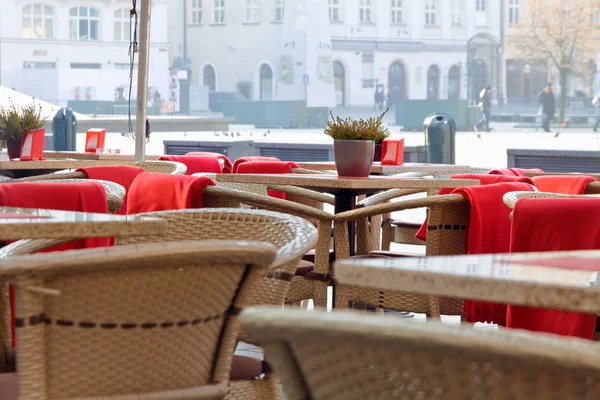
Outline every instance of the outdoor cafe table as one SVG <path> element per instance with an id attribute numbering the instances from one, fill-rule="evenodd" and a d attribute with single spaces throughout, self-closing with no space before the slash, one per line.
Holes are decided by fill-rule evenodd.
<path id="1" fill-rule="evenodd" d="M 437 179 L 391 177 L 381 176 L 371 176 L 364 178 L 343 178 L 333 174 L 316 174 L 312 175 L 294 174 L 218 174 L 215 179 L 219 182 L 270 185 L 287 185 L 307 188 L 329 193 L 335 195 L 335 214 L 354 209 L 356 202 L 356 196 L 375 193 L 391 189 L 409 189 L 438 190 L 442 188 L 453 188 L 479 185 L 479 181 L 471 179 Z M 354 223 L 349 223 L 350 254 L 354 254 L 355 244 Z"/>
<path id="2" fill-rule="evenodd" d="M 592 313 L 600 313 L 600 251 L 583 251 L 484 255 L 474 255 L 416 258 L 399 258 L 352 260 L 342 260 L 335 264 L 334 273 L 337 284 L 362 288 L 406 292 L 427 295 L 470 299 L 517 305 Z"/>
<path id="3" fill-rule="evenodd" d="M 135 165 L 135 161 L 133 158 L 130 160 L 117 160 L 113 159 L 99 160 L 86 160 L 82 159 L 78 160 L 59 159 L 26 161 L 0 161 L 0 175 L 3 175 L 14 178 L 18 178 L 50 173 L 65 169 L 74 169 L 86 167 L 112 165 Z"/>
<path id="4" fill-rule="evenodd" d="M 88 160 L 102 160 L 125 161 L 135 161 L 135 155 L 131 154 L 114 154 L 92 153 L 85 152 L 65 151 L 44 151 L 43 156 L 48 159 L 65 159 Z M 157 160 L 161 157 L 157 155 L 146 155 L 144 159 L 153 161 Z"/>
<path id="5" fill-rule="evenodd" d="M 371 168 L 371 173 L 381 175 L 396 174 L 414 172 L 431 173 L 429 174 L 442 173 L 471 173 L 471 167 L 467 166 L 444 164 L 410 163 L 406 163 L 398 165 L 383 165 L 379 162 L 374 162 Z M 331 161 L 332 162 L 301 162 L 297 163 L 300 168 L 322 171 L 336 171 L 335 162 Z"/>
<path id="6" fill-rule="evenodd" d="M 0 240 L 37 239 L 66 238 L 111 237 L 122 237 L 143 235 L 153 231 L 162 231 L 166 226 L 166 221 L 157 218 L 132 215 L 128 216 L 105 214 L 62 211 L 45 209 L 35 209 L 0 207 Z"/>

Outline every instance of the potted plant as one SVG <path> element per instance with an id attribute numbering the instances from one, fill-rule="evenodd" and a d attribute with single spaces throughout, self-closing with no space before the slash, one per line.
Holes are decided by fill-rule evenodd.
<path id="1" fill-rule="evenodd" d="M 344 119 L 335 116 L 330 112 L 332 118 L 328 123 L 325 133 L 334 139 L 334 157 L 338 175 L 342 177 L 365 177 L 369 176 L 373 161 L 376 141 L 382 141 L 389 136 L 388 130 L 383 126 L 382 122 L 383 118 L 389 109 L 386 109 L 378 118 L 361 119 L 357 120 L 349 118 Z"/>
<path id="2" fill-rule="evenodd" d="M 43 127 L 46 121 L 46 117 L 42 117 L 42 107 L 34 104 L 29 105 L 19 108 L 12 104 L 9 108 L 0 107 L 0 139 L 6 143 L 7 150 L 9 159 L 20 158 L 24 138 L 29 134 L 43 132 Z"/>

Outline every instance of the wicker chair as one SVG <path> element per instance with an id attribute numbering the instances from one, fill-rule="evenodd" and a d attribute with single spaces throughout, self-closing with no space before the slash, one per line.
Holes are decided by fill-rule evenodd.
<path id="1" fill-rule="evenodd" d="M 241 319 L 243 328 L 257 340 L 264 344 L 266 357 L 280 378 L 288 400 L 351 400 L 396 398 L 401 399 L 445 399 L 452 400 L 475 399 L 553 400 L 566 399 L 580 400 L 600 398 L 600 349 L 584 340 L 512 330 L 477 330 L 435 323 L 419 324 L 401 320 L 354 313 L 306 313 L 268 309 L 251 309 L 243 312 Z"/>
<path id="2" fill-rule="evenodd" d="M 423 241 L 414 237 L 422 225 L 411 222 L 402 220 L 393 220 L 389 214 L 382 217 L 381 226 L 381 248 L 375 237 L 370 241 L 366 250 L 373 251 L 381 249 L 383 251 L 389 251 L 391 247 L 391 243 L 415 245 L 425 245 Z M 391 190 L 368 199 L 358 204 L 357 207 L 366 207 L 387 202 L 408 194 L 415 194 L 415 192 L 411 193 L 406 191 L 396 190 Z M 486 174 L 493 170 L 492 168 L 472 167 L 470 174 Z M 432 175 L 436 178 L 449 178 L 456 173 L 436 173 Z M 436 193 L 427 193 L 430 195 L 436 195 Z"/>
<path id="3" fill-rule="evenodd" d="M 259 242 L 210 241 L 167 243 L 158 246 L 145 244 L 106 249 L 70 251 L 59 254 L 43 254 L 4 260 L 1 276 L 16 284 L 16 307 L 19 398 L 26 399 L 105 398 L 132 399 L 226 398 L 233 353 L 239 326 L 237 313 L 245 295 L 250 296 L 258 278 L 275 258 L 275 249 L 269 244 Z"/>
<path id="4" fill-rule="evenodd" d="M 143 169 L 147 172 L 162 173 L 176 175 L 184 175 L 188 168 L 182 163 L 166 161 L 146 161 L 144 162 L 139 162 L 134 165 Z M 82 171 L 75 171 L 65 170 L 63 171 L 59 171 L 55 173 L 34 176 L 10 180 L 10 182 L 27 181 L 54 180 L 52 179 L 88 179 L 87 175 Z M 119 165 L 117 162 L 115 165 Z"/>
<path id="5" fill-rule="evenodd" d="M 209 196 L 221 187 L 234 192 L 224 192 L 222 196 L 215 194 L 212 200 L 205 200 L 203 204 L 207 207 L 213 206 L 217 207 L 222 206 L 238 207 L 240 203 L 244 206 L 249 206 L 291 214 L 307 219 L 316 225 L 319 231 L 317 244 L 315 248 L 313 257 L 314 271 L 309 274 L 298 274 L 294 276 L 287 297 L 286 304 L 297 305 L 303 301 L 312 299 L 316 307 L 327 308 L 327 290 L 330 284 L 331 273 L 330 264 L 330 251 L 333 247 L 331 234 L 333 215 L 321 210 L 324 203 L 331 204 L 335 201 L 332 196 L 306 189 L 289 186 L 227 183 L 216 180 L 217 188 L 207 188 L 204 196 Z M 267 196 L 267 189 L 285 192 L 288 200 L 275 199 Z M 224 201 L 233 197 L 237 200 L 224 206 Z M 197 176 L 207 176 L 214 178 L 215 174 L 193 174 Z"/>
<path id="6" fill-rule="evenodd" d="M 316 230 L 308 221 L 290 215 L 258 210 L 232 209 L 217 209 L 208 208 L 195 210 L 180 210 L 151 213 L 146 214 L 160 217 L 168 220 L 167 231 L 151 232 L 144 236 L 137 237 L 117 238 L 116 245 L 123 245 L 137 243 L 154 243 L 183 240 L 234 240 L 263 241 L 274 245 L 278 248 L 277 258 L 269 271 L 258 282 L 259 287 L 252 295 L 243 298 L 244 305 L 283 305 L 286 298 L 297 267 L 303 255 L 312 248 L 317 240 Z M 30 254 L 67 241 L 62 239 L 47 239 L 43 240 L 23 240 L 11 244 L 0 250 L 0 258 L 13 257 L 17 255 Z M 222 188 L 212 190 L 214 196 L 209 200 L 209 195 L 205 196 L 204 201 L 212 201 L 232 191 Z M 7 322 L 8 313 L 6 287 L 4 289 L 3 321 Z M 5 328 L 3 341 L 6 345 L 8 339 Z M 263 197 L 240 192 L 244 196 Z M 308 208 L 297 204 L 299 208 Z M 0 334 L 4 331 L 0 328 Z"/>

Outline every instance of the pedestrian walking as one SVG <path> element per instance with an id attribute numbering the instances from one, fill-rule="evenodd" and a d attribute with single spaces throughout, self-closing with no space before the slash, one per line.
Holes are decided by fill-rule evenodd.
<path id="1" fill-rule="evenodd" d="M 479 122 L 473 127 L 476 132 L 480 131 L 484 127 L 487 132 L 490 132 L 490 126 L 492 105 L 491 98 L 491 86 L 486 86 L 480 93 L 480 101 L 479 105 L 482 111 L 483 116 Z"/>
<path id="2" fill-rule="evenodd" d="M 598 114 L 597 119 L 595 125 L 593 129 L 594 132 L 598 132 L 598 128 L 600 127 L 600 94 L 597 94 L 592 100 L 592 105 L 594 105 L 598 110 Z"/>
<path id="3" fill-rule="evenodd" d="M 545 132 L 551 132 L 550 128 L 550 124 L 554 117 L 556 109 L 556 104 L 555 97 L 553 91 L 553 84 L 551 81 L 544 90 L 540 93 L 538 97 L 538 101 L 541 107 L 542 113 L 542 127 Z"/>

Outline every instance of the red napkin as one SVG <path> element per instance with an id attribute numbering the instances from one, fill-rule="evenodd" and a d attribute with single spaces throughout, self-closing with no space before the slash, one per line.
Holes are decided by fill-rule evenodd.
<path id="1" fill-rule="evenodd" d="M 237 173 L 242 174 L 288 174 L 292 168 L 299 168 L 297 164 L 293 162 L 273 161 L 248 161 L 238 165 Z M 272 197 L 286 200 L 286 194 L 276 191 L 268 190 L 268 195 Z"/>
<path id="2" fill-rule="evenodd" d="M 578 199 L 522 199 L 517 202 L 513 213 L 510 252 L 514 253 L 527 252 L 589 250 L 600 249 L 600 199 L 582 198 Z M 508 305 L 507 310 L 507 327 L 572 336 L 593 340 L 596 321 L 596 315 L 573 312 L 543 309 L 522 306 Z"/>
<path id="3" fill-rule="evenodd" d="M 41 208 L 68 211 L 74 211 L 96 213 L 108 213 L 108 208 L 105 189 L 99 184 L 94 182 L 73 183 L 22 182 L 18 183 L 7 183 L 0 185 L 0 205 L 8 207 L 31 208 Z M 72 242 L 50 248 L 45 252 L 100 247 L 108 247 L 115 242 L 110 238 L 91 238 Z M 12 346 L 15 347 L 14 288 L 10 286 L 10 300 L 12 320 Z"/>
<path id="4" fill-rule="evenodd" d="M 120 215 L 125 215 L 127 210 L 127 194 L 132 183 L 137 176 L 144 171 L 142 168 L 130 166 L 98 166 L 94 167 L 80 168 L 76 171 L 82 171 L 87 175 L 89 179 L 94 179 L 108 181 L 116 183 L 124 187 L 126 194 L 123 200 L 122 208 L 116 213 Z"/>
<path id="5" fill-rule="evenodd" d="M 175 175 L 144 172 L 137 177 L 131 186 L 129 197 L 127 213 L 132 214 L 157 211 L 171 210 L 193 208 L 201 208 L 203 189 L 208 186 L 215 186 L 215 184 L 210 178 L 199 176 Z"/>
<path id="6" fill-rule="evenodd" d="M 236 173 L 238 172 L 238 168 L 240 164 L 253 161 L 281 161 L 281 160 L 275 157 L 250 156 L 248 157 L 244 157 L 236 159 L 233 164 L 233 168 L 232 172 Z"/>
<path id="7" fill-rule="evenodd" d="M 544 171 L 540 169 L 532 169 L 510 168 L 505 168 L 503 169 L 498 169 L 490 171 L 489 174 L 496 175 L 519 176 L 526 176 L 525 173 L 543 173 Z"/>
<path id="8" fill-rule="evenodd" d="M 233 167 L 231 162 L 228 157 L 219 153 L 209 152 L 189 152 L 185 154 L 187 155 L 185 156 L 211 156 L 215 157 L 223 162 L 223 167 L 222 172 L 225 173 L 232 173 L 233 171 Z"/>
<path id="9" fill-rule="evenodd" d="M 178 162 L 186 165 L 187 169 L 186 175 L 191 175 L 195 173 L 222 173 L 223 171 L 218 158 L 213 156 L 175 156 L 170 155 L 166 156 L 161 156 L 159 160 Z"/>
<path id="10" fill-rule="evenodd" d="M 509 216 L 511 211 L 503 202 L 504 194 L 515 191 L 533 191 L 532 186 L 526 183 L 500 183 L 489 185 L 457 188 L 452 194 L 460 194 L 470 201 L 471 207 L 469 223 L 466 234 L 465 246 L 466 254 L 481 254 L 504 253 L 509 252 L 510 236 L 510 223 Z M 465 318 L 467 322 L 483 322 L 496 323 L 504 326 L 506 322 L 506 306 L 487 302 L 464 300 L 464 307 Z"/>
<path id="11" fill-rule="evenodd" d="M 531 178 L 525 177 L 520 177 L 504 175 L 473 174 L 459 174 L 451 176 L 452 179 L 476 179 L 480 181 L 480 185 L 488 185 L 498 183 L 502 183 L 521 182 L 528 183 L 533 185 Z M 427 224 L 427 219 L 425 221 L 415 236 L 417 238 L 424 241 L 426 240 Z M 451 194 L 455 189 L 442 188 L 438 194 L 441 195 Z"/>
<path id="12" fill-rule="evenodd" d="M 579 195 L 584 194 L 588 184 L 597 180 L 590 176 L 578 175 L 547 175 L 545 176 L 539 176 L 531 178 L 540 192 L 547 192 L 574 195 Z"/>

